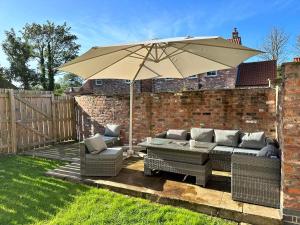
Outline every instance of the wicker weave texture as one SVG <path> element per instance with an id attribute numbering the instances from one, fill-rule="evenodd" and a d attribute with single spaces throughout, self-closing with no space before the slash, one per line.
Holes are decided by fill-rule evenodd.
<path id="1" fill-rule="evenodd" d="M 231 186 L 232 198 L 239 201 L 257 204 L 270 207 L 279 208 L 280 204 L 280 160 L 253 156 L 243 155 L 237 155 L 233 154 L 232 157 L 232 173 Z"/>
<path id="2" fill-rule="evenodd" d="M 163 149 L 155 148 L 149 148 L 147 152 L 147 154 L 148 158 L 152 158 L 166 160 L 181 162 L 188 163 L 196 164 L 200 165 L 204 164 L 205 161 L 207 161 L 208 155 L 209 154 L 201 154 L 192 152 L 188 152 L 182 151 L 184 152 L 176 151 L 171 151 L 173 150 L 168 151 Z"/>
<path id="3" fill-rule="evenodd" d="M 217 154 L 211 153 L 209 156 L 210 159 L 212 164 L 212 168 L 213 170 L 226 171 L 230 172 L 231 170 L 231 154 Z"/>
<path id="4" fill-rule="evenodd" d="M 212 173 L 212 171 L 211 164 L 209 160 L 203 165 L 186 163 L 173 161 L 150 158 L 147 155 L 144 159 L 144 169 L 145 175 L 149 175 L 151 174 L 150 170 L 158 170 L 176 173 L 187 175 L 195 176 L 196 178 L 196 183 L 199 185 L 205 186 L 208 180 Z"/>

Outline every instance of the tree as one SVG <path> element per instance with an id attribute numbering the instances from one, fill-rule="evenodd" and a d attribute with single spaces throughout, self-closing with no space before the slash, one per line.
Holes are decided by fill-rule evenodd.
<path id="1" fill-rule="evenodd" d="M 262 47 L 262 51 L 266 52 L 261 57 L 267 60 L 277 60 L 278 64 L 284 61 L 286 57 L 286 49 L 289 37 L 288 36 L 284 31 L 278 28 L 274 27 L 266 37 Z"/>
<path id="2" fill-rule="evenodd" d="M 38 59 L 40 75 L 40 81 L 44 89 L 53 91 L 55 87 L 54 83 L 55 79 L 54 78 L 57 72 L 57 67 L 66 62 L 76 57 L 78 53 L 80 46 L 76 43 L 77 37 L 70 32 L 71 28 L 65 23 L 62 25 L 55 25 L 54 23 L 47 21 L 47 23 L 42 25 L 33 23 L 34 24 L 28 24 L 24 27 L 23 32 L 24 36 L 29 42 L 33 48 L 35 58 Z"/>
<path id="3" fill-rule="evenodd" d="M 13 80 L 17 81 L 21 83 L 24 89 L 30 89 L 32 85 L 36 85 L 36 76 L 35 71 L 29 68 L 29 62 L 32 56 L 32 52 L 30 46 L 26 41 L 20 37 L 18 37 L 13 29 L 5 32 L 6 39 L 4 41 L 2 45 L 4 51 L 10 64 L 7 72 L 5 73 L 9 80 Z"/>
<path id="4" fill-rule="evenodd" d="M 55 85 L 55 93 L 56 95 L 60 95 L 63 94 L 66 89 L 72 87 L 78 87 L 82 86 L 83 80 L 79 77 L 75 75 L 68 73 L 62 76 L 62 77 L 58 79 L 58 81 Z"/>

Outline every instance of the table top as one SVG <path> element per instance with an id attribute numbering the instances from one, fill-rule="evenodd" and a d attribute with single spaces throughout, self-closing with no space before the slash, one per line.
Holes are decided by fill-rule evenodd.
<path id="1" fill-rule="evenodd" d="M 216 143 L 202 142 L 196 142 L 196 147 L 190 147 L 189 142 L 189 141 L 178 140 L 159 138 L 152 138 L 152 140 L 149 144 L 147 141 L 137 144 L 140 146 L 148 148 L 156 148 L 170 150 L 179 151 L 183 151 L 199 153 L 209 153 L 216 145 Z"/>

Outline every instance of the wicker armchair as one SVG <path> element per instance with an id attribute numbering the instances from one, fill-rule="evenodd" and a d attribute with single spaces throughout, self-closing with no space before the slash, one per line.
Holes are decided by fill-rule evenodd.
<path id="1" fill-rule="evenodd" d="M 122 147 L 110 147 L 98 154 L 90 154 L 87 149 L 84 143 L 82 141 L 80 144 L 80 172 L 82 176 L 117 176 L 122 167 L 123 157 L 123 151 Z"/>
<path id="2" fill-rule="evenodd" d="M 231 183 L 231 187 L 232 199 L 244 202 L 252 203 L 256 204 L 270 207 L 279 208 L 280 204 L 280 181 L 281 177 L 280 172 L 280 159 L 267 158 L 248 155 L 232 154 L 232 166 L 231 170 L 232 174 Z"/>

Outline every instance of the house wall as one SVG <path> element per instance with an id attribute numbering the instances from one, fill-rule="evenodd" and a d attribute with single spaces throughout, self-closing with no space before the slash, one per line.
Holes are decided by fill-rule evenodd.
<path id="1" fill-rule="evenodd" d="M 279 118 L 280 124 L 279 134 L 282 151 L 282 209 L 284 224 L 300 224 L 300 63 L 288 63 L 283 66 L 282 74 L 284 74 L 284 79 L 280 102 L 280 114 Z"/>
<path id="2" fill-rule="evenodd" d="M 189 129 L 193 126 L 197 127 L 201 126 L 223 129 L 240 129 L 246 131 L 255 131 L 262 130 L 266 132 L 268 136 L 275 137 L 276 130 L 275 93 L 274 89 L 264 88 L 255 89 L 250 89 L 206 90 L 175 93 L 143 93 L 135 95 L 134 101 L 133 130 L 133 138 L 135 143 L 140 142 L 143 138 L 154 135 L 170 128 L 179 128 Z M 103 125 L 107 123 L 116 123 L 122 125 L 121 135 L 123 143 L 128 143 L 129 107 L 129 95 L 117 95 L 110 96 L 96 95 L 87 95 L 85 96 L 76 96 L 75 98 L 78 104 L 77 111 L 78 125 L 81 131 L 81 138 L 86 137 L 94 133 L 104 131 Z"/>

